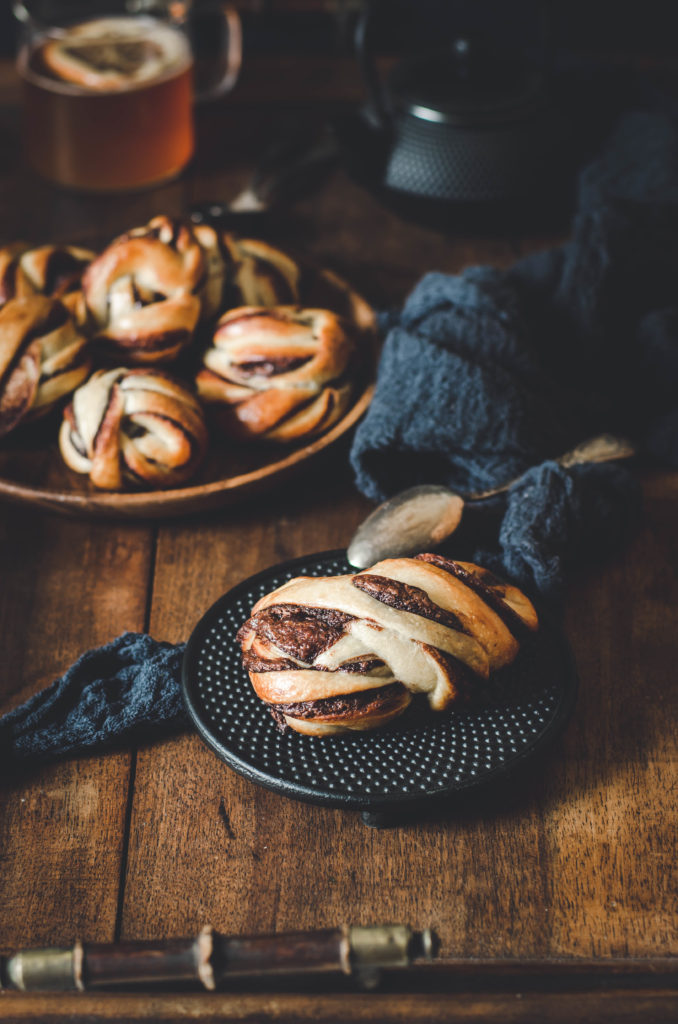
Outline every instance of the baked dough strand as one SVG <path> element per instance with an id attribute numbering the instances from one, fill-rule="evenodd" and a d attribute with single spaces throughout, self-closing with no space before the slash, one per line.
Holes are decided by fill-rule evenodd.
<path id="1" fill-rule="evenodd" d="M 204 366 L 195 379 L 199 395 L 210 408 L 217 423 L 231 436 L 288 442 L 311 435 L 328 428 L 342 416 L 349 404 L 352 388 L 349 369 L 355 353 L 355 345 L 347 327 L 338 316 L 330 311 L 289 306 L 243 307 L 229 311 L 219 320 L 213 339 L 203 358 Z"/>
<path id="2" fill-rule="evenodd" d="M 476 680 L 483 680 L 515 659 L 523 638 L 538 627 L 534 606 L 520 591 L 476 565 L 453 561 L 434 554 L 386 560 L 357 575 L 295 578 L 260 600 L 238 634 L 254 690 L 270 707 L 278 723 L 314 735 L 375 728 L 403 712 L 414 694 L 424 694 L 432 710 L 441 711 L 468 698 Z"/>
<path id="3" fill-rule="evenodd" d="M 196 400 L 183 384 L 159 370 L 118 369 L 97 371 L 77 392 L 65 412 L 59 439 L 62 455 L 68 466 L 77 472 L 89 474 L 92 483 L 99 488 L 110 490 L 171 487 L 183 482 L 194 473 L 206 450 L 207 433 L 202 412 Z"/>

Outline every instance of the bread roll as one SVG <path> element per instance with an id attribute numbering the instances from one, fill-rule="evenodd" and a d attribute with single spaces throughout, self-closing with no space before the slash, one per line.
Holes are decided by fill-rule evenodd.
<path id="1" fill-rule="evenodd" d="M 112 370 L 99 370 L 74 394 L 72 402 L 65 410 L 59 441 L 64 460 L 73 471 L 89 475 L 94 486 L 108 490 L 169 488 L 184 482 L 194 474 L 206 450 L 207 434 L 201 407 L 185 385 L 159 370 L 117 368 Z"/>
<path id="2" fill-rule="evenodd" d="M 349 330 L 337 315 L 328 311 L 290 306 L 278 306 L 272 308 L 244 307 L 227 312 L 219 321 L 211 344 L 203 358 L 204 367 L 197 375 L 196 384 L 200 397 L 214 414 L 215 421 L 230 435 L 242 439 L 257 439 L 288 442 L 311 436 L 327 429 L 341 417 L 349 405 L 352 390 L 351 371 L 356 350 Z"/>
<path id="3" fill-rule="evenodd" d="M 416 694 L 423 695 L 436 712 L 467 701 L 480 681 L 515 659 L 522 641 L 539 626 L 535 609 L 524 593 L 478 566 L 427 553 L 411 558 L 387 559 L 356 575 L 295 578 L 260 600 L 239 632 L 245 666 L 258 696 L 266 703 L 279 726 L 317 736 L 380 727 L 402 713 Z"/>
<path id="4" fill-rule="evenodd" d="M 66 307 L 58 300 L 39 295 L 11 299 L 0 308 L 0 435 L 7 434 L 21 423 L 45 414 L 62 398 L 74 391 L 87 378 L 91 367 L 86 340 Z"/>

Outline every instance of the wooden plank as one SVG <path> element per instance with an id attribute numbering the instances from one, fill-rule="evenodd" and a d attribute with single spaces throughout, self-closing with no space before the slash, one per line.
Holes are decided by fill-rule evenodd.
<path id="1" fill-rule="evenodd" d="M 133 752 L 125 750 L 103 756 L 68 760 L 4 782 L 0 796 L 0 902 L 0 945 L 6 949 L 34 944 L 69 941 L 78 936 L 111 941 L 115 935 L 130 783 L 133 773 Z M 125 630 L 144 630 L 154 533 L 151 527 L 69 520 L 33 509 L 0 507 L 0 634 L 3 638 L 4 669 L 0 693 L 3 711 L 15 706 L 57 678 L 85 649 L 104 643 Z M 173 185 L 145 195 L 80 197 L 56 190 L 14 167 L 0 212 L 3 235 L 40 241 L 65 240 L 97 245 L 160 209 L 180 205 L 182 186 Z M 56 445 L 46 456 L 46 480 L 56 481 L 61 471 Z"/>
<path id="2" fill-rule="evenodd" d="M 677 950 L 676 897 L 678 882 L 675 853 L 676 731 L 670 727 L 673 703 L 669 668 L 678 657 L 674 610 L 678 599 L 678 548 L 675 526 L 675 499 L 668 481 L 666 492 L 646 497 L 643 528 L 628 548 L 605 567 L 595 566 L 573 586 L 568 608 L 567 626 L 579 665 L 581 688 L 575 719 L 565 738 L 563 752 L 545 789 L 545 849 L 553 880 L 547 896 L 553 949 L 579 955 L 649 955 Z"/>
<path id="3" fill-rule="evenodd" d="M 671 610 L 676 604 L 675 478 L 652 482 L 647 525 L 633 547 L 572 585 L 567 621 L 582 675 L 582 694 L 571 728 L 547 761 L 513 793 L 381 833 L 366 829 L 355 815 L 293 803 L 246 783 L 219 763 L 193 735 L 170 740 L 139 752 L 124 895 L 118 906 L 131 761 L 128 752 L 69 762 L 8 785 L 0 826 L 2 849 L 0 944 L 6 950 L 25 944 L 113 938 L 117 908 L 121 934 L 128 938 L 186 934 L 208 920 L 222 931 L 256 931 L 397 919 L 438 929 L 446 955 L 651 955 L 675 948 L 675 902 L 671 800 L 675 752 L 670 731 L 668 671 L 676 656 Z M 31 512 L 2 510 L 0 626 L 5 642 L 6 707 L 46 684 L 89 645 L 144 624 L 151 534 L 145 527 L 72 523 Z M 158 638 L 184 640 L 200 614 L 223 590 L 269 564 L 307 552 L 345 544 L 369 505 L 352 493 L 344 460 L 336 454 L 323 469 L 281 491 L 222 513 L 161 528 L 149 627 Z M 0 995 L 0 1011 L 47 1020 L 74 1013 L 94 1019 L 250 1019 L 517 1020 L 675 1020 L 675 992 L 572 995 L 488 996 L 314 995 L 31 997 Z M 425 269 L 458 270 L 470 263 L 510 264 L 518 248 L 504 241 L 478 240 L 403 223 L 339 172 L 330 190 L 299 203 L 275 229 L 342 273 L 380 305 L 399 301 Z M 5 235 L 101 242 L 157 212 L 178 212 L 190 194 L 182 182 L 135 196 L 74 198 L 20 175 L 9 154 L 12 188 L 0 206 Z M 239 146 L 259 85 L 199 115 L 213 134 L 189 189 L 191 198 L 227 198 L 257 160 L 263 129 Z M 312 74 L 303 93 L 285 95 L 305 106 Z M 15 121 L 0 112 L 11 133 Z"/>
<path id="4" fill-rule="evenodd" d="M 296 994 L 211 994 L 80 995 L 68 996 L 0 994 L 0 1007 L 6 1022 L 40 1019 L 41 1024 L 78 1019 L 89 1022 L 150 1020 L 162 1024 L 198 1019 L 208 1021 L 293 1022 L 312 1021 L 316 1024 L 342 1024 L 347 1021 L 377 1020 L 383 1024 L 409 1024 L 413 1021 L 452 1024 L 475 1022 L 488 1024 L 589 1024 L 630 1024 L 641 1020 L 645 1024 L 674 1024 L 678 1010 L 678 997 L 675 991 L 652 991 L 617 990 L 609 992 L 557 993 L 420 994 L 344 993 L 340 995 Z"/>
<path id="5" fill-rule="evenodd" d="M 24 945 L 65 942 L 79 935 L 110 941 L 114 937 L 131 760 L 130 752 L 124 751 L 100 757 L 83 757 L 5 779 L 0 794 L 0 906 L 0 946 L 7 951 Z M 26 509 L 3 508 L 0 513 L 0 634 L 3 638 L 2 713 L 49 684 L 87 648 L 102 644 L 126 629 L 143 629 L 150 564 L 150 530 L 144 527 L 118 527 L 70 520 Z"/>
<path id="6" fill-rule="evenodd" d="M 291 803 L 246 783 L 219 763 L 194 737 L 183 737 L 140 753 L 137 767 L 122 929 L 125 938 L 186 933 L 207 920 L 223 932 L 318 927 L 347 920 L 357 923 L 402 919 L 418 926 L 435 925 L 450 937 L 463 926 L 455 894 L 464 875 L 449 865 L 449 848 L 455 844 L 436 823 L 420 829 L 415 839 L 398 832 L 377 834 L 366 829 L 356 815 Z M 164 639 L 185 640 L 202 612 L 227 588 L 266 566 L 301 554 L 345 545 L 371 505 L 353 494 L 344 450 L 327 465 L 288 488 L 217 516 L 160 529 L 150 631 Z M 514 250 L 508 242 L 471 243 L 407 225 L 375 203 L 363 190 L 340 174 L 322 195 L 309 197 L 296 207 L 285 227 L 290 239 L 342 273 L 369 297 L 389 303 L 400 299 L 426 265 L 454 271 L 473 261 L 511 262 Z M 192 184 L 192 194 L 204 197 L 204 187 L 218 187 L 218 176 L 201 174 Z M 407 866 L 414 845 L 419 845 L 416 883 Z M 441 892 L 449 892 L 453 899 L 441 901 Z M 310 892 L 323 895 L 309 901 Z"/>
<path id="7" fill-rule="evenodd" d="M 292 803 L 244 782 L 221 765 L 194 737 L 182 738 L 140 757 L 132 828 L 123 930 L 127 937 L 185 933 L 208 921 L 224 931 L 250 931 L 398 920 L 438 929 L 447 955 L 649 955 L 671 951 L 675 929 L 671 816 L 666 812 L 672 765 L 666 727 L 665 646 L 657 640 L 677 594 L 671 561 L 660 585 L 647 579 L 646 564 L 656 564 L 673 545 L 671 504 L 652 503 L 650 525 L 612 566 L 599 568 L 573 590 L 567 625 L 580 661 L 583 694 L 571 729 L 548 763 L 504 807 L 483 803 L 446 818 L 425 818 L 407 828 L 376 832 L 366 829 L 355 815 Z M 174 640 L 188 635 L 192 609 L 201 597 L 204 608 L 230 584 L 283 557 L 346 542 L 365 505 L 320 479 L 311 505 L 299 494 L 276 500 L 253 514 L 244 509 L 225 522 L 207 522 L 194 532 L 179 526 L 163 530 L 158 551 L 152 624 Z M 634 590 L 650 600 L 630 608 L 627 595 Z M 648 700 L 637 701 L 641 683 Z"/>

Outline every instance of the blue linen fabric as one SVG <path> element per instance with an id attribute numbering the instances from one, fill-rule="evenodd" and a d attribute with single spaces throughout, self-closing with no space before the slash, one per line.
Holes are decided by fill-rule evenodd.
<path id="1" fill-rule="evenodd" d="M 57 756 L 79 753 L 123 743 L 144 742 L 181 728 L 187 723 L 180 690 L 180 673 L 184 646 L 155 641 L 147 635 L 128 632 L 104 646 L 86 652 L 52 685 L 0 719 L 0 770 L 34 765 Z"/>
<path id="2" fill-rule="evenodd" d="M 639 486 L 630 469 L 620 463 L 562 469 L 552 460 L 581 441 L 602 431 L 631 437 L 644 459 L 678 467 L 678 291 L 674 282 L 678 260 L 678 135 L 674 118 L 663 112 L 638 110 L 623 116 L 600 156 L 581 173 L 571 239 L 563 246 L 533 254 L 506 270 L 473 266 L 456 275 L 426 273 L 398 313 L 383 318 L 387 330 L 374 399 L 355 435 L 351 455 L 357 486 L 366 496 L 379 501 L 418 483 L 441 483 L 462 494 L 481 492 L 528 473 L 506 496 L 492 547 L 474 553 L 537 597 L 558 600 L 568 571 L 583 560 L 608 552 L 621 543 L 639 514 Z"/>

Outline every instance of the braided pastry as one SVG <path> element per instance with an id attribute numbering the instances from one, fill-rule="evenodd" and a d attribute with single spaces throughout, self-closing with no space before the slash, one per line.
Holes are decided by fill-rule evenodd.
<path id="1" fill-rule="evenodd" d="M 60 301 L 37 295 L 11 299 L 0 309 L 0 435 L 8 433 L 21 422 L 44 414 L 60 399 L 69 394 L 85 380 L 90 370 L 86 339 L 82 336 L 68 311 Z"/>
<path id="2" fill-rule="evenodd" d="M 328 311 L 286 306 L 270 309 L 244 307 L 227 312 L 218 322 L 212 345 L 204 355 L 204 368 L 197 374 L 196 383 L 200 397 L 217 411 L 217 420 L 227 432 L 236 437 L 283 441 L 292 441 L 325 430 L 342 416 L 350 400 L 351 384 L 346 374 L 356 349 L 340 318 Z"/>
<path id="3" fill-rule="evenodd" d="M 78 325 L 85 328 L 87 320 L 87 309 L 81 289 L 81 280 L 84 270 L 95 257 L 95 253 L 83 248 L 67 245 L 45 245 L 37 247 L 29 247 L 22 243 L 17 243 L 0 250 L 0 303 L 14 297 L 41 294 L 60 299 Z"/>
<path id="4" fill-rule="evenodd" d="M 206 450 L 207 433 L 201 408 L 187 388 L 167 374 L 156 370 L 118 368 L 111 370 L 99 370 L 77 391 L 65 411 L 59 439 L 62 455 L 68 466 L 79 473 L 88 473 L 94 486 L 109 490 L 121 490 L 129 487 L 156 488 L 171 487 L 183 482 L 193 474 Z"/>
<path id="5" fill-rule="evenodd" d="M 229 254 L 231 263 L 230 279 L 235 293 L 232 305 L 261 306 L 267 307 L 300 302 L 300 268 L 293 259 L 281 251 L 260 240 L 240 239 L 226 233 L 223 237 L 223 243 Z"/>
<path id="6" fill-rule="evenodd" d="M 199 238 L 189 225 L 160 215 L 143 227 L 135 229 L 115 239 L 88 268 L 83 278 L 83 289 L 88 308 L 95 323 L 94 343 L 107 354 L 136 363 L 153 364 L 171 361 L 190 343 L 200 316 L 212 315 L 218 308 L 223 288 L 224 266 L 217 234 L 209 227 L 201 228 Z"/>
<path id="7" fill-rule="evenodd" d="M 257 695 L 266 703 L 279 726 L 314 735 L 321 735 L 376 728 L 400 715 L 416 694 L 425 694 L 432 709 L 440 711 L 469 698 L 475 681 L 512 662 L 522 642 L 538 625 L 535 609 L 522 592 L 474 564 L 453 561 L 435 554 L 424 554 L 411 558 L 387 559 L 356 575 L 319 578 L 297 577 L 260 600 L 237 635 L 243 649 L 243 660 Z"/>

